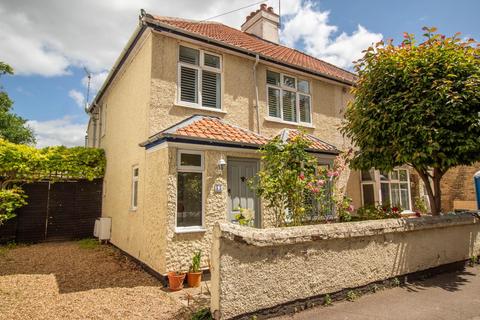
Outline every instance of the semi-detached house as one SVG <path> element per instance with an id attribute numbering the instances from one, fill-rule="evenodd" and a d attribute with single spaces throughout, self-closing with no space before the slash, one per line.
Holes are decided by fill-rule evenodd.
<path id="1" fill-rule="evenodd" d="M 240 30 L 215 22 L 189 20 L 151 15 L 142 11 L 138 26 L 91 105 L 87 145 L 105 149 L 107 159 L 102 215 L 112 217 L 111 242 L 160 273 L 187 268 L 194 250 L 200 249 L 209 256 L 213 224 L 219 220 L 232 220 L 240 208 L 249 208 L 255 213 L 255 226 L 262 228 L 272 226 L 272 218 L 262 203 L 248 187 L 247 182 L 260 168 L 258 148 L 275 135 L 288 140 L 303 129 L 312 143 L 311 151 L 323 165 L 330 165 L 339 152 L 350 147 L 338 130 L 346 105 L 351 98 L 350 89 L 356 79 L 354 74 L 294 49 L 280 45 L 278 36 L 279 16 L 264 4 L 249 15 Z M 347 172 L 341 182 L 347 184 L 346 192 L 353 200 L 356 207 L 370 203 L 397 203 L 405 209 L 412 209 L 412 182 L 408 169 L 400 168 L 390 173 L 382 173 L 374 170 L 367 172 Z M 208 259 L 204 259 L 204 267 L 208 267 Z"/>

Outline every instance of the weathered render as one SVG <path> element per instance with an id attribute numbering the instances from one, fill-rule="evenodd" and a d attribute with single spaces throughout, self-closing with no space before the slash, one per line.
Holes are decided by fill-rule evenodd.
<path id="1" fill-rule="evenodd" d="M 283 128 L 297 129 L 297 125 L 268 120 L 266 81 L 265 74 L 267 69 L 284 72 L 304 78 L 311 82 L 312 112 L 312 125 L 302 129 L 340 148 L 348 147 L 338 129 L 346 104 L 351 97 L 347 86 L 320 79 L 304 73 L 276 66 L 259 63 L 257 67 L 257 78 L 252 78 L 255 59 L 230 53 L 213 45 L 194 43 L 192 44 L 222 56 L 222 110 L 201 110 L 176 104 L 178 71 L 178 45 L 192 43 L 160 32 L 146 30 L 108 89 L 97 103 L 98 108 L 88 127 L 89 145 L 104 148 L 107 156 L 107 168 L 105 177 L 103 215 L 112 217 L 112 243 L 161 273 L 176 269 L 186 270 L 194 250 L 201 249 L 206 255 L 202 262 L 203 267 L 208 267 L 213 224 L 226 218 L 226 172 L 218 173 L 216 165 L 220 157 L 259 158 L 259 154 L 251 150 L 221 150 L 204 146 L 205 158 L 205 231 L 193 233 L 175 233 L 176 194 L 176 159 L 179 146 L 168 145 L 161 149 L 146 150 L 138 145 L 149 137 L 195 114 L 212 115 L 255 132 L 257 128 L 254 83 L 258 83 L 259 97 L 260 133 L 268 137 L 276 136 Z M 140 172 L 139 203 L 137 210 L 131 210 L 131 170 L 134 165 L 138 165 Z M 262 226 L 272 226 L 272 219 L 268 215 L 268 211 L 262 208 Z M 217 182 L 224 186 L 224 193 L 214 193 L 213 186 Z M 350 189 L 354 199 L 360 200 L 358 186 Z"/>
<path id="2" fill-rule="evenodd" d="M 396 219 L 274 229 L 254 229 L 221 222 L 215 226 L 212 254 L 212 291 L 211 309 L 213 313 L 225 319 L 297 300 L 339 291 L 343 289 L 359 287 L 373 282 L 454 262 L 465 260 L 480 253 L 480 222 L 478 218 L 466 214 L 412 219 Z"/>

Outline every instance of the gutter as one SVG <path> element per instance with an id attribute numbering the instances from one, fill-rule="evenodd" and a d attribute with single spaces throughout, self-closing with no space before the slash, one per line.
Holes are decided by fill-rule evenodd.
<path id="1" fill-rule="evenodd" d="M 303 68 L 290 64 L 278 61 L 279 60 L 272 59 L 257 53 L 246 49 L 241 49 L 237 47 L 223 43 L 223 42 L 190 32 L 183 30 L 185 29 L 176 28 L 171 26 L 154 20 L 154 18 L 150 15 L 146 15 L 143 21 L 145 25 L 157 31 L 169 33 L 179 36 L 181 36 L 198 41 L 214 45 L 218 47 L 236 52 L 250 57 L 256 59 L 257 55 L 261 60 L 285 67 L 309 74 L 332 81 L 350 86 L 350 87 L 355 85 L 355 83 L 321 73 L 313 71 L 309 69 Z M 344 70 L 342 71 L 349 72 Z"/>
<path id="2" fill-rule="evenodd" d="M 228 147 L 244 149 L 253 149 L 257 150 L 261 148 L 262 145 L 246 143 L 215 140 L 209 139 L 207 138 L 189 137 L 181 135 L 171 134 L 162 134 L 161 136 L 157 135 L 156 137 L 149 139 L 139 144 L 140 147 L 143 147 L 147 150 L 151 148 L 166 142 L 189 143 L 191 144 L 206 145 Z M 323 151 L 309 148 L 305 150 L 310 153 L 319 154 L 337 155 L 341 152 L 337 151 Z"/>

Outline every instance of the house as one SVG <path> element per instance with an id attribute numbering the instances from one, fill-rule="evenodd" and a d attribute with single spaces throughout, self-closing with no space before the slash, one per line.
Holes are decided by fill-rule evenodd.
<path id="1" fill-rule="evenodd" d="M 339 152 L 350 147 L 338 129 L 346 106 L 351 97 L 349 92 L 356 79 L 354 74 L 296 50 L 280 45 L 278 36 L 279 16 L 269 7 L 263 5 L 249 15 L 240 30 L 215 22 L 190 20 L 150 15 L 142 10 L 138 26 L 91 105 L 87 146 L 105 148 L 107 165 L 104 183 L 103 215 L 112 217 L 111 242 L 160 273 L 187 268 L 194 251 L 200 249 L 209 256 L 213 224 L 219 220 L 232 220 L 241 207 L 251 209 L 255 216 L 255 227 L 271 227 L 273 218 L 245 182 L 260 169 L 258 148 L 277 134 L 287 139 L 304 129 L 313 143 L 311 151 L 324 165 L 330 165 Z M 372 202 L 385 202 L 387 198 L 401 203 L 404 208 L 412 209 L 412 194 L 409 170 L 400 168 L 386 176 L 377 171 L 346 173 L 342 180 L 356 207 Z M 204 259 L 204 267 L 208 267 L 208 260 Z"/>
<path id="2" fill-rule="evenodd" d="M 446 172 L 442 180 L 442 207 L 444 211 L 465 210 L 475 210 L 479 209 L 477 206 L 476 195 L 474 187 L 473 178 L 476 173 L 480 171 L 480 163 L 477 163 L 471 166 L 460 166 L 452 168 Z"/>

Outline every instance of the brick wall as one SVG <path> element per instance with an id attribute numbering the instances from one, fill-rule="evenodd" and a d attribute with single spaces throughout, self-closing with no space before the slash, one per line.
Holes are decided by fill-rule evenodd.
<path id="1" fill-rule="evenodd" d="M 472 166 L 460 166 L 450 169 L 445 175 L 442 180 L 442 209 L 445 211 L 451 211 L 455 209 L 473 209 L 475 205 L 475 195 L 473 179 L 473 175 L 478 171 L 480 171 L 480 163 L 477 163 Z"/>

